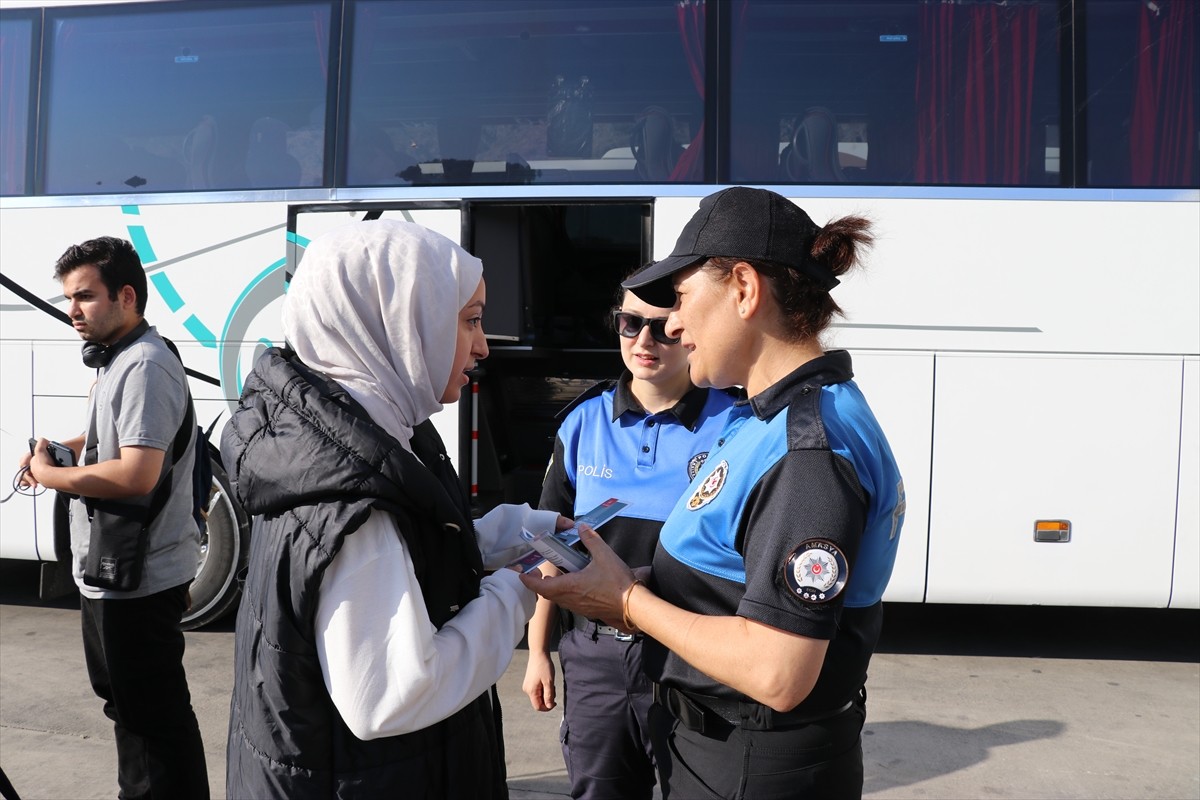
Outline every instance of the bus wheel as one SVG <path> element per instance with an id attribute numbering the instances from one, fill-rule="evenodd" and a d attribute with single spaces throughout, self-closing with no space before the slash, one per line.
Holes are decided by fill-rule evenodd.
<path id="1" fill-rule="evenodd" d="M 237 575 L 245 565 L 248 556 L 250 523 L 248 517 L 233 497 L 227 476 L 214 453 L 212 463 L 213 489 L 208 508 L 207 525 L 201 536 L 201 553 L 196 577 L 190 587 L 191 606 L 184 615 L 181 626 L 184 630 L 194 630 L 217 620 L 235 607 L 241 592 L 241 585 Z"/>

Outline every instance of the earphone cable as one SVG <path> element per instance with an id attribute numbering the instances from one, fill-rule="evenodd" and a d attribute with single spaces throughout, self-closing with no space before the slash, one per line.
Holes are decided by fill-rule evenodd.
<path id="1" fill-rule="evenodd" d="M 30 497 L 38 497 L 46 491 L 45 487 L 40 485 L 33 487 L 26 486 L 21 483 L 21 479 L 29 470 L 29 466 L 19 468 L 12 481 L 12 490 L 7 496 L 0 500 L 0 504 L 6 502 L 13 497 L 14 494 L 19 494 Z"/>

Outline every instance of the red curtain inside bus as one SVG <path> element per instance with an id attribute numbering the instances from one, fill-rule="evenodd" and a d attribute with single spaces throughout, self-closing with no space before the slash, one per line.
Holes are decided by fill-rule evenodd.
<path id="1" fill-rule="evenodd" d="M 701 100 L 705 99 L 705 0 L 680 0 L 676 10 L 679 28 L 689 72 Z M 698 182 L 704 180 L 704 164 L 705 122 L 702 120 L 696 135 L 679 159 L 669 178 L 670 181 L 689 181 Z M 732 60 L 735 65 L 739 62 L 746 26 L 745 22 L 750 1 L 740 0 L 734 7 L 736 22 L 733 28 Z"/>
<path id="2" fill-rule="evenodd" d="M 938 1 L 921 4 L 919 22 L 921 47 L 918 57 L 916 99 L 918 111 L 915 176 L 918 183 L 1019 185 L 1028 181 L 1032 161 L 1031 110 L 1037 38 L 1038 6 L 1030 4 L 1002 5 L 989 1 L 967 4 L 949 4 Z"/>
<path id="3" fill-rule="evenodd" d="M 1186 185 L 1192 181 L 1196 136 L 1196 118 L 1194 105 L 1195 57 L 1197 15 L 1194 0 L 1157 0 L 1142 3 L 1137 35 L 1138 42 L 1130 136 L 1131 179 L 1134 186 Z"/>

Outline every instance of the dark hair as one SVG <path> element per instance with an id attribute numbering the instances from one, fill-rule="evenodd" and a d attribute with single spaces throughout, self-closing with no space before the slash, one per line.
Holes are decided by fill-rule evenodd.
<path id="1" fill-rule="evenodd" d="M 721 279 L 727 278 L 737 263 L 748 263 L 766 278 L 787 326 L 788 336 L 796 342 L 815 338 L 831 323 L 833 316 L 843 316 L 842 310 L 828 292 L 799 270 L 773 262 L 730 257 L 715 257 L 707 260 L 701 268 L 719 275 Z M 874 240 L 869 219 L 858 216 L 847 216 L 828 223 L 815 234 L 810 251 L 811 258 L 825 267 L 835 276 L 841 276 L 858 264 L 862 250 L 870 247 Z"/>
<path id="2" fill-rule="evenodd" d="M 92 265 L 99 271 L 102 281 L 109 291 L 109 300 L 116 300 L 118 292 L 127 284 L 134 289 L 136 297 L 136 310 L 139 315 L 144 315 L 148 295 L 146 275 L 139 256 L 129 241 L 113 237 L 103 236 L 69 247 L 56 263 L 54 276 L 61 283 L 69 273 L 83 266 Z"/>

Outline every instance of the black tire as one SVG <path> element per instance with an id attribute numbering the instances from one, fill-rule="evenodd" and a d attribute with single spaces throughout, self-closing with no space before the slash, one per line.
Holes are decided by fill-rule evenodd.
<path id="1" fill-rule="evenodd" d="M 213 493 L 209 500 L 207 525 L 201 536 L 201 555 L 196 576 L 190 588 L 191 606 L 184 616 L 181 625 L 184 630 L 194 630 L 216 621 L 235 608 L 241 593 L 239 575 L 248 558 L 250 525 L 249 518 L 234 498 L 227 476 L 219 462 L 215 449 L 212 455 Z"/>

